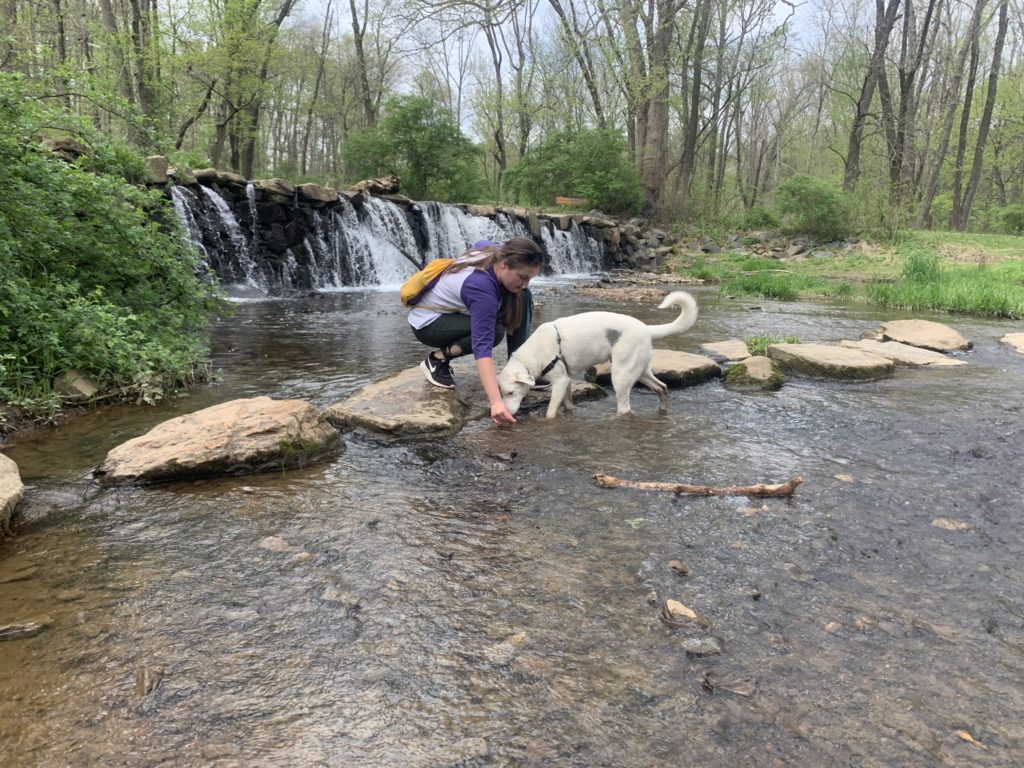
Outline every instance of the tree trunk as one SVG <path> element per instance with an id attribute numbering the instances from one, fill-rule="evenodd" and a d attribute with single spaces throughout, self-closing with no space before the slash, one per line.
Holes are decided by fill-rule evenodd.
<path id="1" fill-rule="evenodd" d="M 680 167 L 678 187 L 680 198 L 680 205 L 685 209 L 692 181 L 699 129 L 701 92 L 703 85 L 704 63 L 703 58 L 710 20 L 710 0 L 698 0 L 698 4 L 694 9 L 695 14 L 690 34 L 690 66 L 692 70 L 690 81 L 689 108 L 681 151 Z"/>
<path id="2" fill-rule="evenodd" d="M 249 108 L 242 113 L 245 117 L 238 138 L 243 142 L 240 151 L 239 164 L 235 165 L 236 158 L 234 152 L 232 158 L 234 167 L 247 179 L 252 178 L 254 169 L 255 149 L 263 103 L 262 95 L 257 94 Z M 262 84 L 267 82 L 269 66 L 280 27 L 290 14 L 297 0 L 284 0 L 271 24 L 263 52 L 263 58 L 258 75 L 258 82 Z"/>
<path id="3" fill-rule="evenodd" d="M 571 23 L 560 0 L 548 0 L 558 16 L 561 24 L 572 49 L 573 56 L 580 68 L 594 111 L 596 125 L 601 129 L 607 128 L 607 121 L 597 85 L 594 67 L 590 52 L 591 44 L 589 38 L 581 32 L 573 1 L 569 0 L 569 8 L 571 12 Z"/>
<path id="4" fill-rule="evenodd" d="M 132 86 L 132 80 L 127 74 L 124 53 L 120 43 L 120 35 L 115 15 L 112 7 L 111 0 L 99 0 L 102 17 L 107 38 L 107 45 L 110 52 L 111 66 L 114 71 L 118 86 L 124 99 L 134 105 L 136 101 Z"/>
<path id="5" fill-rule="evenodd" d="M 865 75 L 855 110 L 854 120 L 850 132 L 844 170 L 843 189 L 848 192 L 854 191 L 860 175 L 860 156 L 864 129 L 880 74 L 883 70 L 886 52 L 891 32 L 901 0 L 889 0 L 888 8 L 884 4 L 885 0 L 876 0 L 876 19 L 873 51 Z"/>
<path id="6" fill-rule="evenodd" d="M 325 11 L 325 18 L 321 41 L 321 47 L 318 59 L 318 67 L 315 79 L 309 107 L 306 116 L 305 129 L 303 135 L 301 151 L 301 175 L 306 176 L 309 165 L 308 150 L 313 124 L 313 118 L 321 84 L 326 65 L 326 60 L 330 42 L 330 29 L 332 18 L 331 0 L 328 0 Z"/>
<path id="7" fill-rule="evenodd" d="M 358 12 L 356 6 L 356 0 L 350 0 L 350 13 L 352 18 L 353 40 L 356 54 L 358 91 L 366 127 L 371 128 L 376 125 L 377 117 L 376 105 L 371 95 L 364 43 L 368 12 L 368 3 L 364 0 L 363 7 L 363 21 L 360 25 Z"/>
<path id="8" fill-rule="evenodd" d="M 965 225 L 962 216 L 962 188 L 963 168 L 966 151 L 979 57 L 979 44 L 976 38 L 971 41 L 968 71 L 964 102 L 961 109 L 961 115 L 955 156 L 952 189 L 952 207 L 950 217 L 950 229 L 962 231 Z"/>
<path id="9" fill-rule="evenodd" d="M 974 197 L 980 181 L 983 158 L 995 103 L 1002 55 L 1008 24 L 1008 0 L 1002 0 L 999 11 L 998 29 L 992 57 L 992 65 L 989 75 L 987 93 L 977 137 L 970 177 L 963 203 L 962 218 L 965 228 L 969 220 Z"/>
<path id="10" fill-rule="evenodd" d="M 932 224 L 931 207 L 938 189 L 939 179 L 948 148 L 953 124 L 958 106 L 959 97 L 967 56 L 973 41 L 977 39 L 981 21 L 987 0 L 977 0 L 971 20 L 967 38 L 961 49 L 954 69 L 953 78 L 945 99 L 947 111 L 924 192 L 919 220 L 921 226 L 930 228 Z"/>

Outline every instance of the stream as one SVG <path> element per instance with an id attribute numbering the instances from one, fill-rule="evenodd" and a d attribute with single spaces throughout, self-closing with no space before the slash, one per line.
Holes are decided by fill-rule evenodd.
<path id="1" fill-rule="evenodd" d="M 0 623 L 45 622 L 36 637 L 0 642 L 0 763 L 5 766 L 337 766 L 352 768 L 472 766 L 807 766 L 1024 766 L 1024 505 L 1021 501 L 1024 357 L 998 340 L 1016 324 L 952 316 L 887 312 L 857 305 L 729 299 L 698 286 L 701 315 L 693 329 L 658 345 L 700 354 L 699 344 L 763 334 L 826 343 L 858 337 L 886 320 L 916 317 L 947 323 L 975 343 L 962 367 L 898 370 L 892 379 L 862 385 L 792 379 L 777 393 L 728 392 L 719 380 L 672 391 L 669 415 L 658 416 L 656 396 L 640 386 L 633 392 L 634 416 L 615 417 L 614 397 L 579 403 L 574 415 L 546 421 L 541 410 L 522 414 L 513 429 L 478 421 L 443 441 L 388 443 L 350 432 L 344 454 L 303 470 L 145 488 L 100 489 L 89 477 L 109 449 L 169 418 L 238 397 L 303 398 L 322 408 L 423 359 L 394 291 L 352 290 L 297 299 L 241 303 L 213 328 L 215 383 L 155 406 L 113 405 L 56 427 L 14 435 L 9 453 L 28 487 L 13 537 L 0 541 Z M 597 471 L 628 479 L 728 485 L 805 480 L 790 500 L 687 496 L 595 486 Z M 665 310 L 584 297 L 567 280 L 537 283 L 538 322 L 589 309 L 621 310 L 649 322 L 668 322 Z M 660 617 L 667 598 L 699 613 L 701 624 L 671 626 Z"/>

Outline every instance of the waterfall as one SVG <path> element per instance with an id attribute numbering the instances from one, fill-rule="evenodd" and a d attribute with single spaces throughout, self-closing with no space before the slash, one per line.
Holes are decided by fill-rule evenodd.
<path id="1" fill-rule="evenodd" d="M 214 188 L 198 184 L 198 194 L 188 187 L 172 186 L 169 192 L 177 216 L 189 241 L 225 285 L 266 294 L 300 290 L 337 290 L 353 287 L 397 288 L 421 263 L 440 257 L 455 257 L 481 239 L 503 242 L 513 237 L 530 235 L 527 226 L 515 216 L 500 211 L 493 217 L 475 216 L 454 205 L 427 201 L 417 202 L 410 212 L 393 202 L 369 196 L 357 207 L 342 196 L 334 203 L 306 206 L 272 201 L 248 182 L 243 191 L 240 185 L 229 202 Z M 600 269 L 604 258 L 603 246 L 574 223 L 567 232 L 543 227 L 541 239 L 554 274 L 590 274 Z M 224 187 L 224 195 L 232 195 L 233 187 Z"/>
<path id="2" fill-rule="evenodd" d="M 196 219 L 203 224 L 204 241 L 212 235 L 216 244 L 214 248 L 207 248 L 210 258 L 210 265 L 220 277 L 222 283 L 229 285 L 238 284 L 268 290 L 270 286 L 260 273 L 250 250 L 248 242 L 234 214 L 226 201 L 217 192 L 206 186 L 200 185 L 199 188 L 208 204 L 207 208 L 198 208 L 200 214 Z"/>
<path id="3" fill-rule="evenodd" d="M 542 239 L 549 258 L 549 264 L 554 273 L 565 275 L 583 275 L 595 272 L 595 265 L 601 265 L 603 246 L 572 221 L 569 231 L 556 230 L 550 233 L 545 229 L 542 233 Z"/>
<path id="4" fill-rule="evenodd" d="M 173 205 L 177 218 L 185 230 L 186 235 L 191 246 L 201 254 L 204 266 L 209 266 L 207 250 L 203 243 L 203 231 L 193 212 L 195 199 L 193 194 L 186 189 L 175 185 L 171 187 L 170 192 Z"/>
<path id="5" fill-rule="evenodd" d="M 454 258 L 480 240 L 504 241 L 517 236 L 529 236 L 526 226 L 504 213 L 498 213 L 494 220 L 487 217 L 471 216 L 455 206 L 436 202 L 419 202 L 418 207 L 421 213 L 427 243 L 425 262 L 437 258 Z"/>

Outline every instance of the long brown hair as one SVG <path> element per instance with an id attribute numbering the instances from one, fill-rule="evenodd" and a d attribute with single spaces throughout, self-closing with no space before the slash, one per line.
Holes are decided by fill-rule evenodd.
<path id="1" fill-rule="evenodd" d="M 480 260 L 467 260 L 461 264 L 457 262 L 450 267 L 448 271 L 454 273 L 470 267 L 480 270 L 485 270 L 503 262 L 509 270 L 523 267 L 544 266 L 544 253 L 534 240 L 526 236 L 513 237 L 502 246 L 487 246 L 477 250 L 480 254 Z M 522 292 L 514 293 L 502 290 L 497 319 L 504 327 L 507 333 L 511 333 L 518 329 L 523 322 L 525 307 L 525 298 Z"/>

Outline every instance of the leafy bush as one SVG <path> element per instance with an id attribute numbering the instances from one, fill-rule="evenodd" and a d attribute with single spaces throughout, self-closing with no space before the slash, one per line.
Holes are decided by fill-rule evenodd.
<path id="1" fill-rule="evenodd" d="M 755 206 L 749 210 L 745 211 L 742 220 L 741 226 L 745 229 L 755 230 L 760 229 L 772 229 L 779 226 L 779 221 L 777 216 L 770 210 L 762 206 Z"/>
<path id="2" fill-rule="evenodd" d="M 0 400 L 37 411 L 53 405 L 51 381 L 60 372 L 74 368 L 105 388 L 122 387 L 150 398 L 190 378 L 205 354 L 204 334 L 210 310 L 220 306 L 219 293 L 212 280 L 198 280 L 199 258 L 184 244 L 170 203 L 161 193 L 128 184 L 120 174 L 141 169 L 142 160 L 103 140 L 90 128 L 65 111 L 29 100 L 20 80 L 0 74 Z M 71 164 L 46 150 L 42 144 L 44 126 L 73 126 L 92 153 Z"/>
<path id="3" fill-rule="evenodd" d="M 1024 235 L 1024 203 L 1007 206 L 1001 210 L 1000 215 L 1003 231 L 1009 234 Z"/>
<path id="4" fill-rule="evenodd" d="M 796 175 L 782 182 L 776 191 L 776 205 L 790 231 L 805 233 L 826 240 L 834 240 L 846 238 L 852 233 L 851 214 L 848 200 L 840 190 L 828 183 L 810 176 Z"/>
<path id="5" fill-rule="evenodd" d="M 556 196 L 584 197 L 593 206 L 612 214 L 628 214 L 638 211 L 643 201 L 643 193 L 638 170 L 629 157 L 628 146 L 622 134 L 613 130 L 558 131 L 550 134 L 542 144 L 531 149 L 507 175 L 508 188 L 525 204 L 552 205 Z"/>
<path id="6" fill-rule="evenodd" d="M 418 96 L 403 96 L 391 99 L 385 104 L 381 119 L 375 128 L 351 135 L 346 143 L 345 158 L 349 176 L 356 180 L 393 173 L 401 179 L 403 192 L 413 198 L 453 202 L 463 202 L 476 200 L 485 186 L 478 157 L 479 151 L 461 132 L 450 115 L 434 100 Z"/>

